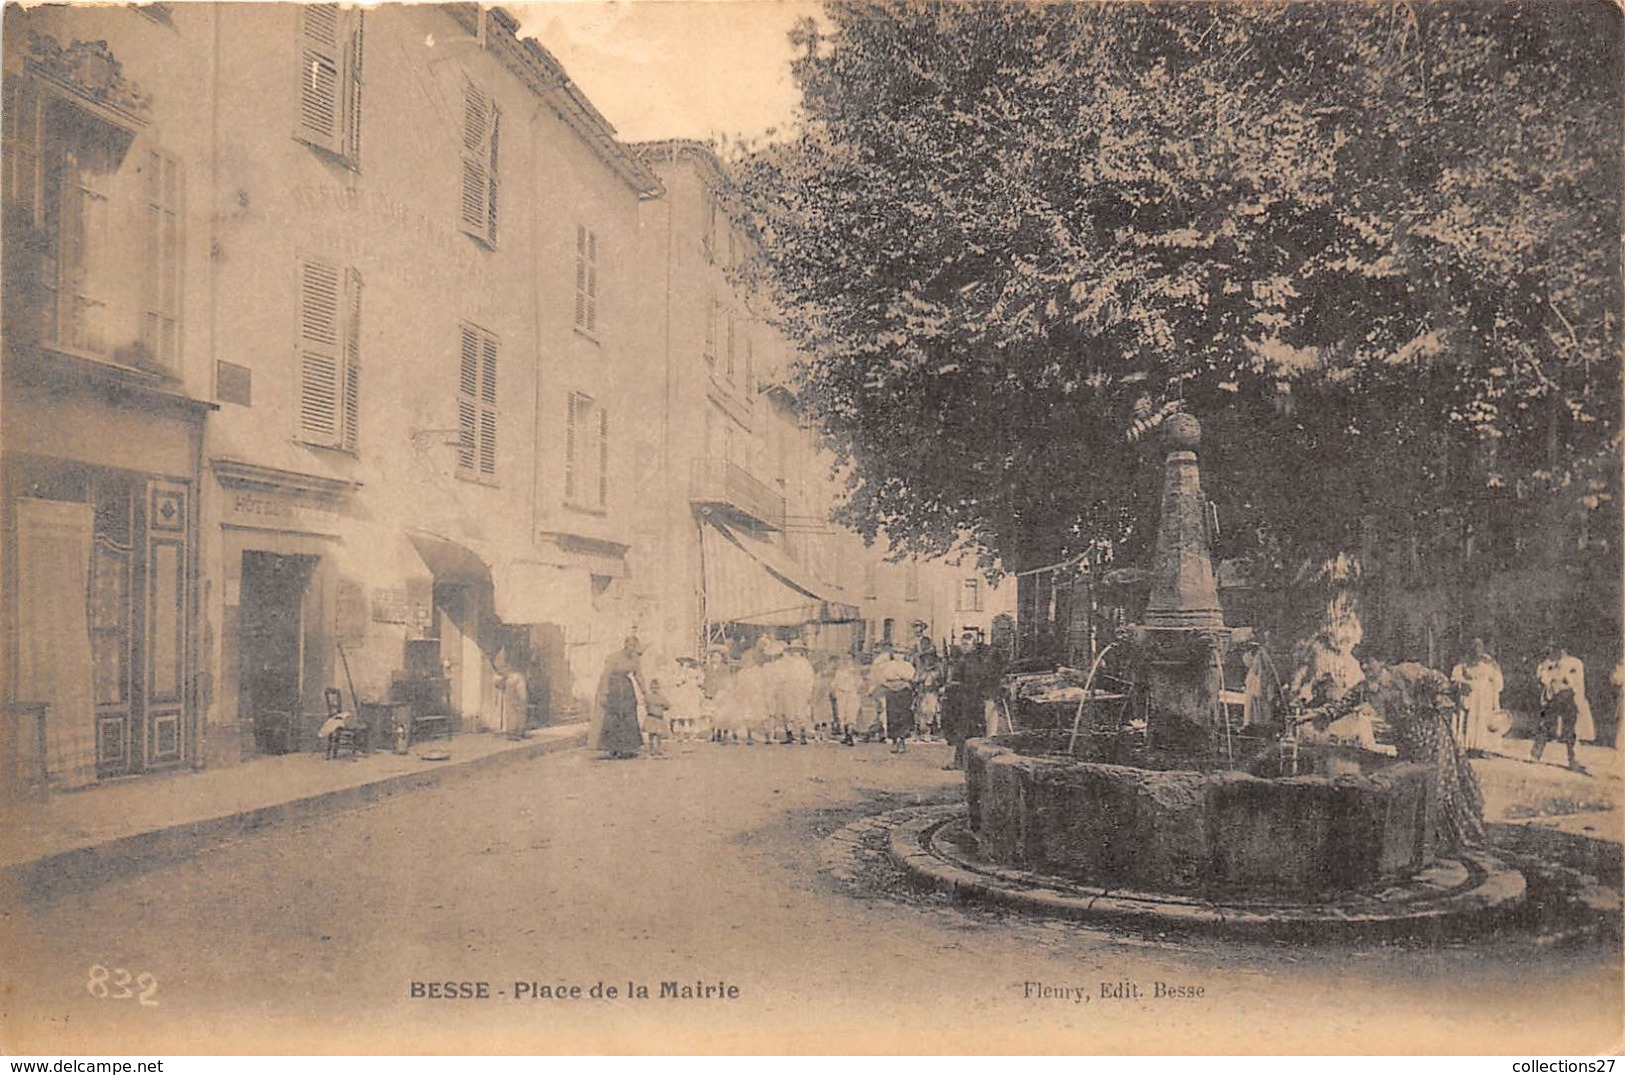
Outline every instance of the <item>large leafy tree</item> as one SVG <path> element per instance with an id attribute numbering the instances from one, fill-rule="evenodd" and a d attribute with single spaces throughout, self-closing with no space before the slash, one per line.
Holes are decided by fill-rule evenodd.
<path id="1" fill-rule="evenodd" d="M 1204 418 L 1210 490 L 1227 521 L 1227 550 L 1285 563 L 1335 556 L 1373 522 L 1396 531 L 1434 512 L 1471 512 L 1512 491 L 1540 517 L 1612 509 L 1618 500 L 1620 47 L 1618 13 L 1605 3 L 885 4 L 834 2 L 823 23 L 798 29 L 804 121 L 797 136 L 739 160 L 741 185 L 762 236 L 764 281 L 806 354 L 802 398 L 852 464 L 848 521 L 932 552 L 966 534 L 1007 564 L 1060 558 L 1101 537 L 1133 551 L 1154 519 L 1151 428 L 1176 406 Z"/>

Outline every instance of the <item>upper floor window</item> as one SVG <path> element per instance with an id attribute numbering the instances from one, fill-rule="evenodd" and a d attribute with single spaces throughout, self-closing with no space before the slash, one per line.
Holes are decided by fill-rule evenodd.
<path id="1" fill-rule="evenodd" d="M 360 338 L 362 280 L 357 270 L 314 259 L 300 262 L 297 370 L 298 382 L 298 438 L 305 443 L 355 452 L 358 442 Z"/>
<path id="2" fill-rule="evenodd" d="M 568 504 L 600 512 L 607 507 L 609 442 L 609 428 L 606 412 L 593 397 L 581 392 L 571 392 L 568 403 L 566 441 L 565 499 Z"/>
<path id="3" fill-rule="evenodd" d="M 963 579 L 959 594 L 958 611 L 967 612 L 982 612 L 982 584 L 979 578 L 973 576 Z"/>
<path id="4" fill-rule="evenodd" d="M 574 323 L 576 328 L 591 336 L 597 336 L 598 287 L 598 243 L 596 232 L 584 226 L 578 226 L 576 246 Z"/>
<path id="5" fill-rule="evenodd" d="M 465 322 L 460 325 L 460 351 L 458 393 L 458 475 L 465 478 L 489 481 L 495 479 L 497 468 L 498 378 L 499 340 L 483 328 Z"/>
<path id="6" fill-rule="evenodd" d="M 916 559 L 910 558 L 905 565 L 905 587 L 904 600 L 909 601 L 916 601 L 920 599 L 920 586 L 919 565 Z"/>
<path id="7" fill-rule="evenodd" d="M 296 137 L 341 159 L 350 168 L 359 168 L 363 48 L 362 44 L 363 12 L 357 8 L 342 8 L 336 4 L 299 4 L 300 31 L 299 112 Z"/>
<path id="8" fill-rule="evenodd" d="M 489 245 L 495 246 L 498 235 L 498 210 L 500 110 L 496 101 L 471 82 L 465 84 L 465 103 L 463 135 L 460 222 L 463 231 Z"/>
<path id="9" fill-rule="evenodd" d="M 137 134 L 138 123 L 119 110 L 42 80 L 18 77 L 5 85 L 4 203 L 7 236 L 6 319 L 13 330 L 48 346 L 165 374 L 178 375 L 181 355 L 183 171 L 177 158 Z"/>

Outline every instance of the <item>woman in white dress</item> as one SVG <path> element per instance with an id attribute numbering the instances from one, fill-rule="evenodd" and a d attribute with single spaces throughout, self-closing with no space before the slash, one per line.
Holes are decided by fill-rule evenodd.
<path id="1" fill-rule="evenodd" d="M 1471 644 L 1471 656 L 1452 670 L 1451 679 L 1459 691 L 1461 713 L 1456 736 L 1462 747 L 1469 752 L 1498 753 L 1502 747 L 1502 734 L 1505 728 L 1500 702 L 1504 681 L 1502 670 L 1481 639 L 1474 638 Z"/>

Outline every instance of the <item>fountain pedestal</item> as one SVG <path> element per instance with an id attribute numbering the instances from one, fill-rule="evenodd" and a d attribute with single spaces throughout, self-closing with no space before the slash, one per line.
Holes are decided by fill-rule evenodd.
<path id="1" fill-rule="evenodd" d="M 1226 627 L 1212 564 L 1207 502 L 1202 492 L 1197 454 L 1201 437 L 1200 423 L 1184 413 L 1172 415 L 1165 425 L 1166 454 L 1157 542 L 1151 572 L 1152 587 L 1144 623 L 1130 628 L 1132 638 L 1145 651 L 1148 722 L 1152 745 L 1201 753 L 1213 749 L 1223 722 L 1221 699 L 1223 662 L 1231 645 L 1250 638 L 1251 630 Z"/>

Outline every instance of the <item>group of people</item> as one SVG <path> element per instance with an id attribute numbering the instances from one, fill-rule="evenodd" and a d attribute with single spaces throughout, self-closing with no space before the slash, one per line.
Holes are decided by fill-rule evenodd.
<path id="1" fill-rule="evenodd" d="M 1467 656 L 1447 675 L 1414 661 L 1390 666 L 1371 656 L 1361 661 L 1358 681 L 1350 682 L 1326 667 L 1300 687 L 1291 724 L 1304 737 L 1376 749 L 1376 730 L 1383 727 L 1399 760 L 1432 764 L 1446 838 L 1458 846 L 1483 839 L 1483 796 L 1468 757 L 1500 752 L 1510 720 L 1500 706 L 1505 676 L 1483 640 L 1474 638 Z M 1583 663 L 1560 644 L 1552 646 L 1536 670 L 1540 701 L 1530 759 L 1537 762 L 1553 739 L 1566 745 L 1570 770 L 1586 773 L 1576 756 L 1576 742 L 1596 739 L 1596 729 L 1586 694 Z"/>
<path id="2" fill-rule="evenodd" d="M 964 742 L 987 732 L 986 709 L 997 691 L 1000 669 L 988 648 L 969 632 L 945 655 L 938 652 L 923 621 L 918 621 L 909 645 L 880 644 L 868 662 L 847 654 L 812 654 L 800 640 L 786 642 L 764 635 L 732 662 L 724 646 L 711 647 L 703 662 L 681 657 L 658 676 L 644 676 L 639 641 L 633 636 L 606 660 L 598 689 L 593 745 L 613 758 L 633 758 L 645 750 L 658 757 L 669 738 L 706 739 L 719 744 L 804 744 L 819 740 L 843 743 L 887 741 L 893 753 L 905 752 L 910 739 L 944 739 L 956 748 L 950 767 L 963 767 Z"/>
<path id="3" fill-rule="evenodd" d="M 1503 737 L 1511 728 L 1511 715 L 1502 708 L 1502 695 L 1507 683 L 1501 666 L 1481 638 L 1473 638 L 1463 659 L 1454 665 L 1447 679 L 1449 688 L 1444 704 L 1448 729 L 1461 749 L 1473 757 L 1505 752 Z M 1534 725 L 1531 760 L 1539 761 L 1549 741 L 1563 742 L 1568 749 L 1570 768 L 1583 771 L 1575 756 L 1575 743 L 1596 739 L 1596 729 L 1586 691 L 1584 664 L 1561 644 L 1553 644 L 1535 669 L 1539 707 Z M 1365 678 L 1360 661 L 1353 656 L 1351 647 L 1339 646 L 1317 636 L 1300 648 L 1297 673 L 1283 689 L 1286 704 L 1312 709 L 1344 696 Z M 1265 672 L 1270 669 L 1266 646 L 1256 646 L 1244 656 L 1247 668 L 1245 724 L 1271 724 L 1276 702 Z M 1369 746 L 1375 743 L 1372 728 L 1356 721 L 1336 729 L 1358 745 Z"/>

